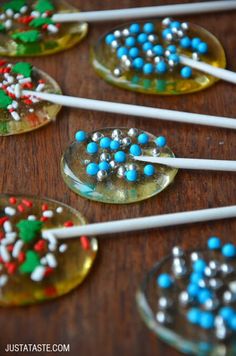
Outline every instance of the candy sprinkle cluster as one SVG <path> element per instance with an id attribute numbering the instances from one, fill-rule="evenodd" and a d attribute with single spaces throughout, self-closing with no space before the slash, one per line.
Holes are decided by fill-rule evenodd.
<path id="1" fill-rule="evenodd" d="M 29 6 L 28 2 L 24 0 L 13 0 L 5 3 L 2 7 L 0 15 L 0 33 L 9 33 L 12 39 L 26 43 L 31 43 L 41 41 L 42 35 L 46 33 L 51 34 L 56 34 L 59 30 L 60 24 L 55 24 L 51 18 L 53 12 L 55 8 L 53 2 L 50 0 L 44 0 L 32 1 L 32 5 Z"/>
<path id="2" fill-rule="evenodd" d="M 52 210 L 45 202 L 41 207 L 41 212 L 39 216 L 34 215 L 35 210 L 33 201 L 26 198 L 18 199 L 10 196 L 8 205 L 4 207 L 0 220 L 0 288 L 4 287 L 7 283 L 10 277 L 16 275 L 26 275 L 34 282 L 40 282 L 54 273 L 58 265 L 58 255 L 65 253 L 68 247 L 66 243 L 60 243 L 52 234 L 44 238 L 41 233 L 42 228 L 46 226 L 47 222 L 53 223 L 53 218 L 59 215 L 63 226 L 68 227 L 73 226 L 73 221 L 63 221 L 63 207 L 59 206 Z M 89 241 L 84 235 L 80 240 L 83 249 L 90 249 Z"/>
<path id="3" fill-rule="evenodd" d="M 83 145 L 87 158 L 84 162 L 86 167 L 85 169 L 88 176 L 96 178 L 96 180 L 100 182 L 105 180 L 109 177 L 114 176 L 124 179 L 129 182 L 135 182 L 144 177 L 151 177 L 156 173 L 153 165 L 149 164 L 144 166 L 141 164 L 134 164 L 133 156 L 141 156 L 144 150 L 150 150 L 152 155 L 158 156 L 166 145 L 166 139 L 162 136 L 156 138 L 155 141 L 146 133 L 134 128 L 130 128 L 127 133 L 119 129 L 114 129 L 110 135 L 105 135 L 100 132 L 96 132 L 91 135 L 83 131 L 79 131 L 75 134 L 75 138 L 78 143 Z"/>
<path id="4" fill-rule="evenodd" d="M 39 103 L 38 99 L 32 96 L 22 96 L 22 89 L 31 90 L 42 91 L 45 87 L 45 81 L 41 79 L 37 80 L 33 79 L 32 74 L 32 65 L 26 62 L 19 62 L 15 64 L 10 64 L 3 60 L 0 60 L 0 109 L 8 110 L 13 120 L 17 121 L 21 120 L 21 110 L 24 106 L 24 110 L 31 112 L 34 112 L 33 104 Z"/>
<path id="5" fill-rule="evenodd" d="M 122 30 L 116 30 L 105 37 L 105 43 L 115 54 L 120 64 L 113 71 L 114 76 L 119 77 L 131 69 L 142 73 L 145 75 L 151 75 L 156 74 L 161 75 L 173 70 L 175 68 L 179 68 L 181 77 L 186 79 L 192 77 L 192 70 L 189 66 L 180 67 L 179 50 L 189 51 L 194 59 L 199 59 L 201 55 L 208 53 L 208 45 L 198 37 L 191 38 L 188 33 L 189 31 L 189 23 L 176 21 L 166 17 L 162 22 L 162 29 L 159 34 L 154 23 L 143 23 L 145 24 L 132 23 L 129 27 Z"/>
<path id="6" fill-rule="evenodd" d="M 219 340 L 224 340 L 235 336 L 236 327 L 236 247 L 233 243 L 222 244 L 221 240 L 217 237 L 212 237 L 208 240 L 207 251 L 199 252 L 195 251 L 190 254 L 186 254 L 180 247 L 174 247 L 172 251 L 172 263 L 170 267 L 166 272 L 159 275 L 157 281 L 160 296 L 158 302 L 158 310 L 156 316 L 159 323 L 172 325 L 175 321 L 175 317 L 176 313 L 171 312 L 174 310 L 178 313 L 185 316 L 185 320 L 194 327 L 198 330 L 207 330 Z"/>

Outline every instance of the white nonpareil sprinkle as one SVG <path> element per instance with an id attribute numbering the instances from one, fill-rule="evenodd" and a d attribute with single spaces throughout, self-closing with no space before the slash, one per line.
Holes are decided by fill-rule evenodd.
<path id="1" fill-rule="evenodd" d="M 12 254 L 13 257 L 16 258 L 18 257 L 20 252 L 21 252 L 22 246 L 23 248 L 24 242 L 21 240 L 20 240 L 16 241 L 16 242 L 13 249 Z"/>
<path id="2" fill-rule="evenodd" d="M 19 121 L 20 119 L 20 118 L 19 114 L 15 111 L 11 112 L 11 114 L 12 118 L 16 121 Z"/>
<path id="3" fill-rule="evenodd" d="M 6 207 L 4 211 L 5 213 L 6 214 L 12 216 L 14 216 L 16 213 L 16 209 L 13 209 L 15 208 L 8 206 L 10 207 Z"/>
<path id="4" fill-rule="evenodd" d="M 9 262 L 10 260 L 10 255 L 6 247 L 7 246 L 1 245 L 0 246 L 0 253 L 1 257 L 4 262 Z"/>
<path id="5" fill-rule="evenodd" d="M 49 24 L 47 27 L 47 30 L 52 33 L 58 33 L 58 28 L 54 25 L 53 24 Z"/>
<path id="6" fill-rule="evenodd" d="M 43 265 L 47 265 L 47 261 L 45 257 L 43 257 L 40 259 L 40 263 Z"/>
<path id="7" fill-rule="evenodd" d="M 12 25 L 12 21 L 13 20 L 9 19 L 5 21 L 4 25 L 7 30 L 11 29 Z"/>
<path id="8" fill-rule="evenodd" d="M 14 243 L 17 236 L 17 233 L 15 232 L 8 232 L 7 234 L 6 232 L 5 238 L 1 240 L 2 245 L 8 245 Z"/>
<path id="9" fill-rule="evenodd" d="M 236 293 L 236 281 L 233 281 L 229 283 L 229 288 L 231 292 Z"/>
<path id="10" fill-rule="evenodd" d="M 44 276 L 46 268 L 43 266 L 37 266 L 33 272 L 32 271 L 31 278 L 32 280 L 38 282 L 42 280 Z"/>
<path id="11" fill-rule="evenodd" d="M 32 16 L 36 18 L 40 17 L 40 12 L 36 11 L 32 11 L 31 13 L 31 17 Z"/>
<path id="12" fill-rule="evenodd" d="M 45 84 L 43 83 L 42 83 L 38 84 L 38 85 L 35 90 L 37 91 L 35 92 L 40 92 L 45 88 Z"/>
<path id="13" fill-rule="evenodd" d="M 20 78 L 17 77 L 18 80 L 20 84 L 23 84 L 28 83 L 32 81 L 30 77 L 25 78 L 21 76 L 20 77 Z"/>
<path id="14" fill-rule="evenodd" d="M 21 88 L 20 84 L 17 83 L 14 88 L 14 93 L 16 98 L 19 98 L 17 99 L 21 98 Z"/>
<path id="15" fill-rule="evenodd" d="M 49 267 L 53 268 L 57 267 L 57 261 L 55 257 L 52 253 L 48 253 L 45 257 L 47 261 Z"/>
<path id="16" fill-rule="evenodd" d="M 25 14 L 27 12 L 28 8 L 26 5 L 24 6 L 20 9 L 20 13 Z"/>
<path id="17" fill-rule="evenodd" d="M 44 239 L 49 241 L 48 247 L 49 251 L 55 251 L 57 249 L 57 245 L 58 241 L 57 240 L 53 234 L 48 233 L 47 236 L 43 237 Z"/>
<path id="18" fill-rule="evenodd" d="M 63 208 L 62 207 L 58 207 L 56 210 L 57 213 L 61 214 L 63 212 Z"/>
<path id="19" fill-rule="evenodd" d="M 5 12 L 5 13 L 7 16 L 8 17 L 13 17 L 14 13 L 12 9 L 7 9 Z"/>
<path id="20" fill-rule="evenodd" d="M 28 220 L 33 221 L 37 219 L 36 216 L 32 215 L 29 215 L 28 218 Z"/>
<path id="21" fill-rule="evenodd" d="M 63 244 L 59 246 L 59 252 L 62 253 L 63 253 L 67 250 L 68 246 L 65 244 Z"/>
<path id="22" fill-rule="evenodd" d="M 10 221 L 5 221 L 3 225 L 4 230 L 7 234 L 7 232 L 12 232 L 12 223 L 11 225 Z"/>
<path id="23" fill-rule="evenodd" d="M 52 218 L 54 214 L 52 210 L 47 210 L 43 212 L 43 217 Z"/>
<path id="24" fill-rule="evenodd" d="M 1 275 L 0 278 L 0 287 L 2 287 L 6 284 L 8 280 L 8 276 L 6 275 Z"/>

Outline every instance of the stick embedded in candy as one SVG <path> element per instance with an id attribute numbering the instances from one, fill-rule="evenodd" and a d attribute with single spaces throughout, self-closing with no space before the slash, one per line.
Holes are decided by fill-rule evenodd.
<path id="1" fill-rule="evenodd" d="M 98 248 L 97 240 L 93 237 L 89 238 L 84 236 L 76 241 L 59 242 L 53 236 L 43 237 L 43 229 L 58 228 L 63 226 L 67 228 L 74 225 L 85 224 L 86 220 L 79 212 L 66 205 L 53 200 L 40 198 L 29 196 L 20 196 L 0 195 L 0 202 L 0 306 L 7 306 L 24 305 L 36 303 L 55 298 L 67 293 L 81 283 L 89 272 L 94 262 Z"/>
<path id="2" fill-rule="evenodd" d="M 158 157 L 142 156 L 137 156 L 133 158 L 138 161 L 153 163 L 166 165 L 169 166 L 176 168 L 188 169 L 199 170 L 205 170 L 226 171 L 236 171 L 236 161 L 230 160 L 221 160 L 201 159 L 179 158 Z"/>
<path id="3" fill-rule="evenodd" d="M 204 29 L 191 23 L 177 21 L 170 18 L 166 18 L 162 21 L 142 22 L 131 23 L 120 26 L 116 28 L 101 38 L 93 48 L 92 57 L 92 63 L 97 73 L 104 79 L 110 83 L 129 90 L 152 94 L 175 95 L 195 92 L 206 88 L 214 83 L 217 79 L 221 79 L 236 83 L 236 74 L 223 69 L 226 65 L 225 54 L 222 46 L 216 38 L 210 33 Z"/>
<path id="4" fill-rule="evenodd" d="M 122 20 L 136 18 L 160 17 L 163 16 L 173 16 L 191 14 L 198 14 L 221 11 L 227 11 L 236 9 L 236 1 L 232 0 L 229 1 L 226 0 L 222 1 L 208 1 L 197 3 L 191 3 L 177 4 L 156 6 L 132 8 L 113 10 L 94 11 L 78 13 L 66 14 L 53 14 L 52 19 L 56 22 L 64 23 L 62 22 L 85 21 L 90 22 L 109 21 Z"/>
<path id="5" fill-rule="evenodd" d="M 155 263 L 153 267 L 146 275 L 137 293 L 136 298 L 139 310 L 144 321 L 151 330 L 167 343 L 186 354 L 207 355 L 217 354 L 234 355 L 236 351 L 235 343 L 236 321 L 236 283 L 235 279 L 236 261 L 236 247 L 233 241 L 228 240 L 225 244 L 218 236 L 211 236 L 204 246 L 200 245 L 193 250 L 185 250 L 178 246 L 174 246 L 171 253 Z M 202 235 L 197 237 L 201 239 Z"/>
<path id="6" fill-rule="evenodd" d="M 199 222 L 210 221 L 232 218 L 236 218 L 236 206 L 225 206 L 227 207 L 222 207 L 198 210 L 173 213 L 129 219 L 90 224 L 82 226 L 76 226 L 66 229 L 62 228 L 56 229 L 50 229 L 43 231 L 43 237 L 51 236 L 51 235 L 58 239 L 77 238 L 78 236 L 87 235 L 87 236 L 94 235 L 112 234 L 126 232 L 150 229 L 155 228 L 171 226 L 175 226 L 183 224 L 187 224 Z"/>
<path id="7" fill-rule="evenodd" d="M 11 0 L 9 1 L 2 1 L 0 5 L 0 55 L 17 57 L 28 56 L 38 56 L 52 54 L 70 48 L 79 42 L 87 34 L 87 24 L 82 22 L 78 23 L 61 24 L 52 20 L 52 15 L 55 11 L 59 12 L 69 12 L 71 13 L 79 11 L 63 0 Z"/>

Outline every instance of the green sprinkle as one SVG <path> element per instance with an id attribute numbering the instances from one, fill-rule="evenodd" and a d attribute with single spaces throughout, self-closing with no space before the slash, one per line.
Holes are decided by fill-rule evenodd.
<path id="1" fill-rule="evenodd" d="M 24 242 L 28 243 L 35 239 L 37 235 L 41 230 L 43 223 L 40 221 L 21 220 L 16 226 L 17 226 L 20 232 L 19 231 L 19 236 Z"/>
<path id="2" fill-rule="evenodd" d="M 5 30 L 5 26 L 1 24 L 0 25 L 0 32 L 6 31 Z"/>
<path id="3" fill-rule="evenodd" d="M 5 93 L 3 89 L 0 89 L 0 109 L 5 109 L 9 106 L 8 105 L 12 104 L 13 100 Z"/>
<path id="4" fill-rule="evenodd" d="M 32 20 L 32 21 L 28 24 L 32 27 L 36 28 L 41 27 L 46 24 L 48 25 L 49 24 L 53 24 L 54 22 L 49 18 L 44 18 L 40 17 L 42 18 L 36 18 Z"/>
<path id="5" fill-rule="evenodd" d="M 28 273 L 32 273 L 36 267 L 40 265 L 40 259 L 39 254 L 32 250 L 28 250 L 26 253 L 26 258 L 25 260 L 19 268 L 20 272 L 28 274 Z"/>
<path id="6" fill-rule="evenodd" d="M 48 12 L 48 11 L 50 12 L 54 10 L 55 8 L 51 1 L 49 0 L 38 0 L 35 6 L 35 9 L 41 13 Z"/>
<path id="7" fill-rule="evenodd" d="M 37 30 L 31 30 L 23 32 L 18 32 L 11 35 L 12 38 L 16 40 L 19 40 L 25 43 L 39 42 L 38 41 L 40 40 L 41 36 L 40 32 Z"/>
<path id="8" fill-rule="evenodd" d="M 3 5 L 4 12 L 5 11 L 9 9 L 13 10 L 15 12 L 19 12 L 22 7 L 26 5 L 26 1 L 24 0 L 13 0 L 9 2 L 8 3 Z"/>
<path id="9" fill-rule="evenodd" d="M 26 62 L 18 62 L 12 67 L 12 71 L 15 73 L 20 74 L 27 78 L 30 77 L 31 77 L 32 71 L 32 65 L 30 63 Z"/>

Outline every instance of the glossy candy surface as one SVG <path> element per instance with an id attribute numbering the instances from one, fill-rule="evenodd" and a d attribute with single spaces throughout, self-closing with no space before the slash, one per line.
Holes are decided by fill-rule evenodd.
<path id="1" fill-rule="evenodd" d="M 63 0 L 12 0 L 0 2 L 0 55 L 5 56 L 19 57 L 26 56 L 39 56 L 51 54 L 70 48 L 80 41 L 87 34 L 87 23 L 68 23 L 58 24 L 53 22 L 51 18 L 53 13 L 68 12 L 72 12 L 79 11 Z"/>
<path id="2" fill-rule="evenodd" d="M 16 196 L 0 195 L 0 202 L 0 293 L 0 306 L 11 306 L 33 304 L 58 297 L 67 293 L 81 283 L 89 272 L 96 256 L 98 247 L 96 239 L 84 237 L 71 240 L 56 240 L 53 236 L 48 239 L 42 238 L 41 231 L 46 229 L 86 224 L 86 220 L 79 212 L 64 204 L 48 199 L 42 199 L 29 196 Z"/>
<path id="3" fill-rule="evenodd" d="M 159 21 L 130 23 L 114 29 L 110 32 L 99 39 L 92 52 L 92 64 L 98 74 L 108 82 L 124 89 L 150 94 L 179 95 L 199 91 L 213 84 L 217 79 L 209 75 L 179 64 L 178 54 L 183 54 L 195 58 L 199 58 L 205 62 L 215 66 L 224 68 L 226 64 L 225 55 L 222 46 L 219 42 L 211 33 L 197 25 L 177 22 L 170 19 L 167 25 L 164 18 L 163 22 Z"/>
<path id="4" fill-rule="evenodd" d="M 177 169 L 159 165 L 154 166 L 133 160 L 133 156 L 142 154 L 151 155 L 159 155 L 169 157 L 174 157 L 173 153 L 166 145 L 159 147 L 155 141 L 156 137 L 153 135 L 134 128 L 129 129 L 125 128 L 111 128 L 89 133 L 78 131 L 75 136 L 75 141 L 65 150 L 61 163 L 61 168 L 63 177 L 67 185 L 78 194 L 89 199 L 107 203 L 118 204 L 132 203 L 146 199 L 157 194 L 167 187 L 173 180 L 177 173 Z"/>

